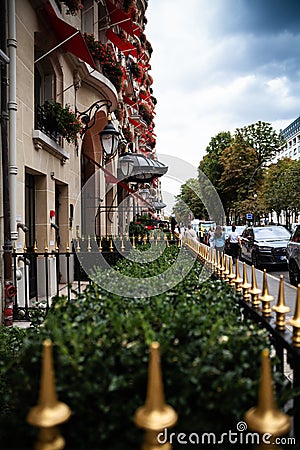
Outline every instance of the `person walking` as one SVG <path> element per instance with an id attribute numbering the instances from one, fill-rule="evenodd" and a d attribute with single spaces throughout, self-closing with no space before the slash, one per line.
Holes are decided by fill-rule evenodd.
<path id="1" fill-rule="evenodd" d="M 209 230 L 207 238 L 208 240 L 208 244 L 211 249 L 214 249 L 215 247 L 215 242 L 214 229 L 212 226 Z"/>
<path id="2" fill-rule="evenodd" d="M 185 237 L 192 240 L 196 242 L 198 241 L 197 237 L 197 233 L 196 232 L 189 223 L 187 230 L 185 232 Z"/>
<path id="3" fill-rule="evenodd" d="M 227 240 L 228 240 L 230 247 L 230 253 L 232 257 L 233 263 L 234 265 L 239 256 L 240 246 L 241 244 L 239 235 L 236 232 L 236 226 L 234 225 L 232 225 L 232 229 L 231 233 L 229 233 Z"/>
<path id="4" fill-rule="evenodd" d="M 216 251 L 219 256 L 220 259 L 224 251 L 225 243 L 225 233 L 221 226 L 219 225 L 218 224 L 214 233 L 214 237 L 215 247 Z"/>

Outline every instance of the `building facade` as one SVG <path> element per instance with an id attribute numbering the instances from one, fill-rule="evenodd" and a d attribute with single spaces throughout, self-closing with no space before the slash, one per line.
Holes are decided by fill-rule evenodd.
<path id="1" fill-rule="evenodd" d="M 162 204 L 159 179 L 168 169 L 156 159 L 154 121 L 156 99 L 153 94 L 150 62 L 152 46 L 145 36 L 147 0 L 86 0 L 82 1 L 28 0 L 1 0 L 1 13 L 6 19 L 6 27 L 2 29 L 2 49 L 9 57 L 7 162 L 3 157 L 3 177 L 7 177 L 9 200 L 3 211 L 1 222 L 2 248 L 5 240 L 5 227 L 10 229 L 10 243 L 15 252 L 27 252 L 64 250 L 80 235 L 114 235 L 128 232 L 129 223 L 142 212 L 152 215 L 156 215 L 155 205 Z M 110 123 L 118 133 L 118 143 L 110 159 L 100 143 L 99 134 Z M 38 267 L 26 277 L 30 279 L 29 298 L 37 283 L 43 283 L 45 277 Z M 23 289 L 25 265 L 21 260 L 18 269 L 19 277 L 18 288 Z M 4 284 L 10 282 L 9 263 L 4 261 L 2 271 Z M 64 275 L 55 273 L 49 262 L 49 280 Z M 138 191 L 146 189 L 149 193 L 146 200 Z M 2 133 L 1 148 L 5 148 Z"/>

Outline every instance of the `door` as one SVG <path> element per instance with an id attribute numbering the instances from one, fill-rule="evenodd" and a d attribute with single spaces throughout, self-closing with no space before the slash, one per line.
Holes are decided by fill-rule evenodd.
<path id="1" fill-rule="evenodd" d="M 36 188 L 35 177 L 30 174 L 25 174 L 25 222 L 29 230 L 26 234 L 26 241 L 27 253 L 26 258 L 29 262 L 29 298 L 34 298 L 37 294 L 37 273 L 36 256 L 34 253 L 34 247 L 36 240 Z"/>

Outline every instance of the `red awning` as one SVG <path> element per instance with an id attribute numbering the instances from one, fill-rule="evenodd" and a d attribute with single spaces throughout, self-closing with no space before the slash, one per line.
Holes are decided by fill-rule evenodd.
<path id="1" fill-rule="evenodd" d="M 125 102 L 126 103 L 132 107 L 138 110 L 138 105 L 136 101 L 134 101 L 128 97 L 127 96 L 123 96 L 123 99 Z"/>
<path id="2" fill-rule="evenodd" d="M 128 119 L 130 123 L 134 125 L 134 126 L 138 128 L 142 128 L 142 125 L 137 121 L 129 117 Z"/>
<path id="3" fill-rule="evenodd" d="M 127 41 L 123 41 L 118 35 L 111 30 L 110 29 L 106 31 L 106 35 L 109 40 L 123 53 L 127 56 L 130 54 L 135 57 L 137 58 L 138 57 L 137 48 L 133 45 Z"/>
<path id="4" fill-rule="evenodd" d="M 124 11 L 123 11 L 113 4 L 110 0 L 106 0 L 106 3 L 109 14 L 112 24 L 113 25 L 117 25 L 122 28 L 122 29 L 133 37 L 137 34 L 133 31 L 137 28 L 133 25 L 132 20 L 130 15 Z"/>
<path id="5" fill-rule="evenodd" d="M 87 63 L 92 67 L 96 68 L 94 61 L 90 53 L 84 38 L 80 32 L 80 31 L 75 28 L 63 20 L 58 17 L 55 12 L 50 3 L 47 3 L 44 8 L 47 18 L 47 20 L 54 32 L 57 38 L 58 45 L 67 39 L 67 41 L 61 45 L 66 51 L 71 53 Z"/>

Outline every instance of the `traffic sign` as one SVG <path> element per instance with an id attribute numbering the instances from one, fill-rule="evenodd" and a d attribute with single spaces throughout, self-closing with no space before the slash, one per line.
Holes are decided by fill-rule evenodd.
<path id="1" fill-rule="evenodd" d="M 247 214 L 246 215 L 246 219 L 251 220 L 253 217 L 254 216 L 250 213 L 249 213 Z"/>

